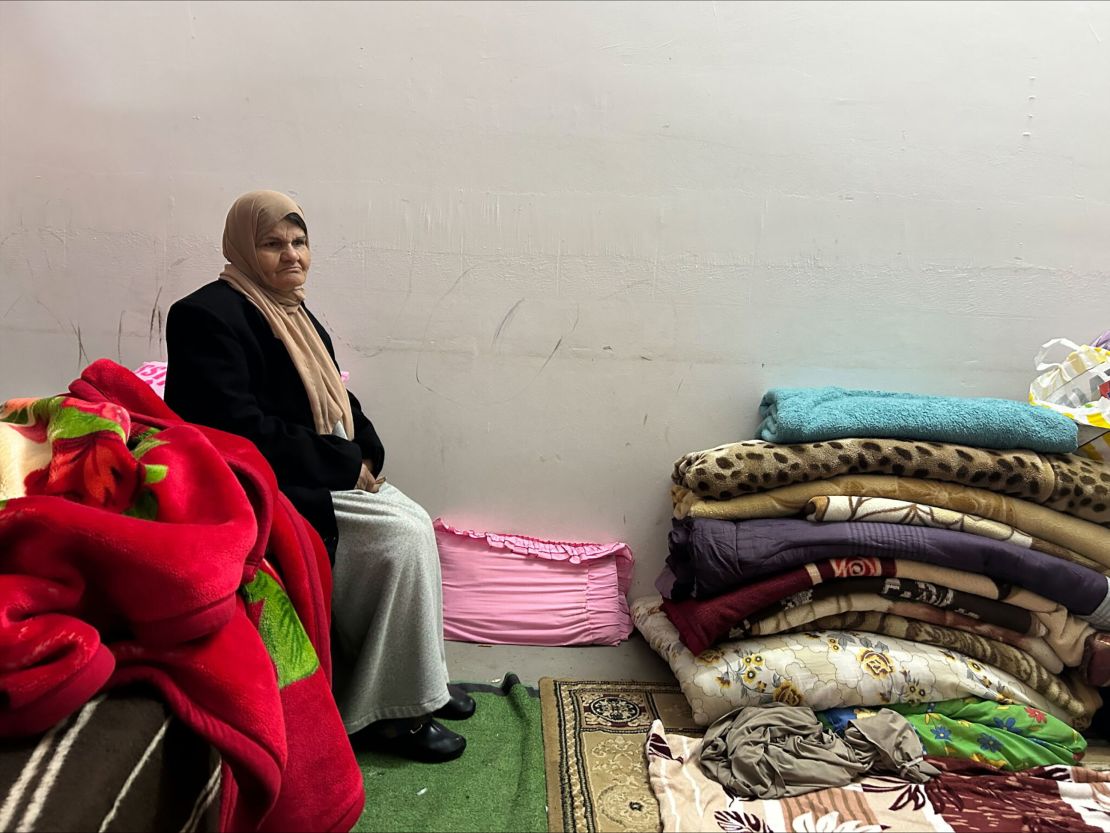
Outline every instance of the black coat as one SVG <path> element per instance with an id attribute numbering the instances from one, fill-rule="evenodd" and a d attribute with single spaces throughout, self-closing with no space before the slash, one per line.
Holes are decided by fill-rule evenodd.
<path id="1" fill-rule="evenodd" d="M 168 360 L 165 402 L 186 421 L 209 426 L 250 439 L 273 467 L 279 486 L 298 510 L 320 533 L 333 557 L 338 535 L 330 492 L 354 488 L 365 457 L 377 475 L 382 471 L 385 449 L 355 396 L 349 394 L 356 433 L 352 441 L 317 433 L 306 391 L 284 344 L 276 338 L 262 313 L 244 296 L 221 279 L 204 286 L 170 306 L 166 328 Z M 330 338 L 314 316 L 309 315 L 334 362 L 334 352 Z"/>

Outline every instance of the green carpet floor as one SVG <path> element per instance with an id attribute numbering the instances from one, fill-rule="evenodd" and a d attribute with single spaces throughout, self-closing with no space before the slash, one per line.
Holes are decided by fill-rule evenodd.
<path id="1" fill-rule="evenodd" d="M 510 674 L 499 692 L 487 687 L 468 687 L 477 703 L 477 712 L 467 721 L 443 723 L 467 737 L 467 750 L 456 761 L 432 765 L 409 762 L 371 751 L 356 751 L 366 788 L 366 808 L 353 830 L 378 832 L 473 831 L 543 833 L 547 831 L 546 798 L 540 701 Z"/>

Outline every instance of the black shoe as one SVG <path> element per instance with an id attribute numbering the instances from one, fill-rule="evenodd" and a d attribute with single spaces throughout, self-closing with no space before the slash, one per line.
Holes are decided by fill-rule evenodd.
<path id="1" fill-rule="evenodd" d="M 428 718 L 413 720 L 385 720 L 372 724 L 359 733 L 360 740 L 364 740 L 370 748 L 412 760 L 427 763 L 437 763 L 449 761 L 459 757 L 466 748 L 466 739 L 434 720 Z"/>
<path id="2" fill-rule="evenodd" d="M 450 698 L 445 705 L 433 712 L 434 717 L 451 720 L 464 720 L 475 714 L 476 704 L 473 698 L 459 687 L 448 684 L 448 691 Z"/>

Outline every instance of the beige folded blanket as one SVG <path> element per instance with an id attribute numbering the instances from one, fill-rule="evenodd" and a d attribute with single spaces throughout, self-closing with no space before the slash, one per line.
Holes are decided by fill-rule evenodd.
<path id="1" fill-rule="evenodd" d="M 973 611 L 959 612 L 916 599 L 901 599 L 871 592 L 854 592 L 848 579 L 844 593 L 810 600 L 799 594 L 800 598 L 790 601 L 793 606 L 772 612 L 763 618 L 750 620 L 739 624 L 729 632 L 728 639 L 734 639 L 778 633 L 812 621 L 816 618 L 851 611 L 877 611 L 898 613 L 903 610 L 915 611 L 912 618 L 963 629 L 1016 645 L 1018 637 L 1031 637 L 1043 640 L 1066 667 L 1077 667 L 1082 664 L 1086 640 L 1095 631 L 1088 623 L 1071 616 L 1062 608 L 1049 612 L 1029 612 L 1027 631 L 1021 632 L 976 616 Z M 1046 668 L 1055 664 L 1046 660 Z"/>
<path id="2" fill-rule="evenodd" d="M 1074 551 L 1110 568 L 1110 528 L 1056 511 L 1041 505 L 964 485 L 903 477 L 875 475 L 848 475 L 813 482 L 790 485 L 769 491 L 725 500 L 706 500 L 680 486 L 671 486 L 675 518 L 693 517 L 732 520 L 791 516 L 801 513 L 810 499 L 823 495 L 861 495 L 885 497 L 953 509 L 1008 524 L 1029 534 Z"/>
<path id="3" fill-rule="evenodd" d="M 1070 550 L 1003 523 L 956 510 L 889 498 L 865 496 L 824 495 L 812 498 L 803 510 L 808 520 L 818 522 L 871 522 L 921 526 L 962 532 L 1009 543 L 1077 563 L 1104 574 L 1110 573 L 1110 568 Z"/>

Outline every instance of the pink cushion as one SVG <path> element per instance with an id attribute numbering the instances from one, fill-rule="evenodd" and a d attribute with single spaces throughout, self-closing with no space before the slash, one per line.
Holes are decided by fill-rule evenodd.
<path id="1" fill-rule="evenodd" d="M 585 644 L 616 645 L 629 636 L 633 627 L 625 595 L 631 579 L 633 557 L 626 543 L 601 544 L 548 541 L 525 536 L 456 529 L 438 519 L 434 522 L 443 576 L 445 638 L 469 642 L 550 646 Z"/>

